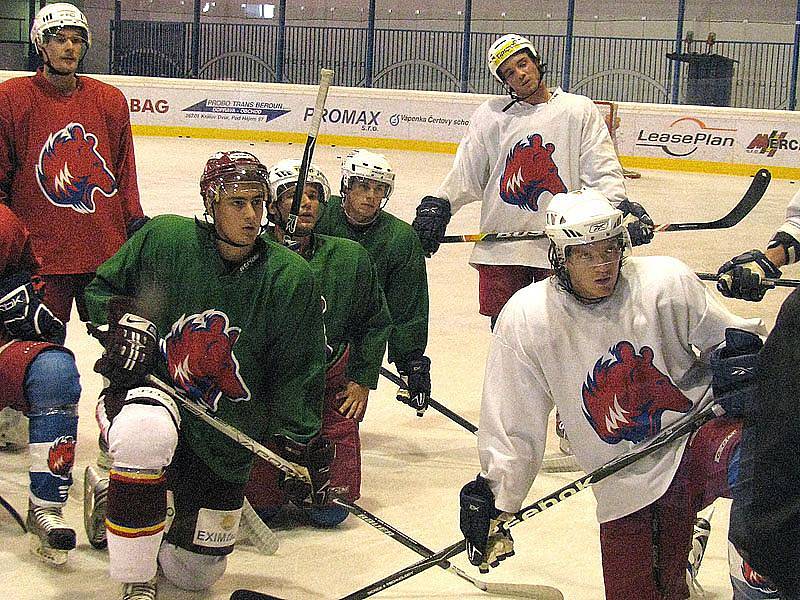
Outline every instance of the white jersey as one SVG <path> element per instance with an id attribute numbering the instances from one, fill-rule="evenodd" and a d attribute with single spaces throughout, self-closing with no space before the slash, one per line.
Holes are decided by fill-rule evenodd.
<path id="1" fill-rule="evenodd" d="M 626 258 L 613 294 L 598 304 L 584 304 L 558 286 L 554 276 L 519 290 L 505 306 L 496 325 L 487 362 L 478 436 L 478 445 L 483 475 L 490 481 L 498 509 L 510 512 L 519 510 L 540 467 L 544 453 L 548 418 L 553 405 L 557 407 L 579 466 L 588 473 L 675 422 L 695 413 L 711 399 L 711 373 L 706 354 L 724 341 L 725 328 L 734 327 L 766 335 L 762 320 L 740 318 L 724 308 L 685 264 L 671 257 Z M 597 499 L 597 516 L 600 523 L 616 519 L 645 507 L 663 495 L 675 475 L 686 443 L 685 439 L 638 461 L 592 487 Z"/>
<path id="2" fill-rule="evenodd" d="M 778 230 L 789 235 L 796 240 L 800 245 L 800 190 L 794 194 L 789 203 L 786 210 L 786 220 Z M 795 262 L 800 258 L 795 251 L 790 250 L 788 255 L 789 263 Z"/>
<path id="3" fill-rule="evenodd" d="M 480 232 L 544 231 L 545 225 L 545 210 L 554 193 L 571 191 L 586 187 L 598 189 L 615 205 L 626 198 L 623 174 L 604 120 L 594 103 L 587 97 L 564 92 L 557 87 L 548 102 L 534 105 L 519 101 L 503 113 L 509 97 L 494 97 L 485 102 L 473 113 L 467 133 L 459 145 L 453 166 L 435 195 L 449 200 L 454 213 L 467 203 L 482 201 Z M 528 241 L 479 242 L 475 245 L 470 262 L 476 264 L 525 265 L 549 268 L 548 252 L 549 240 L 543 239 Z"/>

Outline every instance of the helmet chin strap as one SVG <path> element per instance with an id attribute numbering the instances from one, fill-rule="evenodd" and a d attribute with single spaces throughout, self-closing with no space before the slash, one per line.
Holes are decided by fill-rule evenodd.
<path id="1" fill-rule="evenodd" d="M 513 100 L 505 106 L 501 112 L 505 112 L 518 102 L 523 102 L 537 93 L 541 86 L 545 75 L 547 71 L 546 65 L 539 66 L 537 63 L 537 67 L 539 70 L 539 80 L 535 89 L 529 94 L 523 97 L 518 96 L 509 85 L 509 94 Z"/>

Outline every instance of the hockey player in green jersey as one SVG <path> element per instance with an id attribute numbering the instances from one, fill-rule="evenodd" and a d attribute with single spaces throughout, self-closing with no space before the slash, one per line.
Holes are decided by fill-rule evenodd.
<path id="1" fill-rule="evenodd" d="M 428 288 L 424 253 L 419 239 L 409 224 L 383 210 L 394 188 L 394 173 L 383 155 L 364 150 L 355 150 L 343 160 L 340 191 L 341 197 L 334 196 L 323 211 L 316 229 L 318 233 L 348 238 L 358 242 L 367 249 L 376 267 L 393 323 L 388 342 L 388 360 L 394 363 L 407 386 L 407 390 L 398 389 L 397 399 L 415 408 L 421 417 L 428 405 L 431 390 L 430 371 L 430 359 L 424 355 L 428 336 Z"/>
<path id="2" fill-rule="evenodd" d="M 220 152 L 209 158 L 200 182 L 206 221 L 164 214 L 151 220 L 99 269 L 85 296 L 93 323 L 110 325 L 103 356 L 94 368 L 110 381 L 98 405 L 97 418 L 112 459 L 106 520 L 111 578 L 123 582 L 123 600 L 155 598 L 157 559 L 165 576 L 176 586 L 191 590 L 206 589 L 222 576 L 235 539 L 253 456 L 244 448 L 177 406 L 173 397 L 146 385 L 146 375 L 154 373 L 225 421 L 258 441 L 274 440 L 288 458 L 307 467 L 312 482 L 311 503 L 326 505 L 333 446 L 320 436 L 324 376 L 325 346 L 319 290 L 308 263 L 281 245 L 261 238 L 261 220 L 269 192 L 266 168 L 249 152 Z M 168 488 L 174 500 L 175 517 L 165 530 Z"/>
<path id="3" fill-rule="evenodd" d="M 377 274 L 367 251 L 356 242 L 314 233 L 321 207 L 330 198 L 330 187 L 324 174 L 316 166 L 310 165 L 305 183 L 294 238 L 299 254 L 307 260 L 318 281 L 323 300 L 328 357 L 322 435 L 335 444 L 336 452 L 331 468 L 331 492 L 353 502 L 359 498 L 361 481 L 359 425 L 366 411 L 369 391 L 376 388 L 391 320 Z M 269 238 L 284 242 L 286 225 L 299 175 L 300 160 L 286 159 L 269 168 L 270 200 L 268 206 L 269 218 L 276 226 L 269 231 Z M 261 517 L 267 519 L 275 514 L 285 499 L 277 484 L 277 470 L 263 461 L 257 460 L 245 491 L 247 498 Z M 315 525 L 328 527 L 339 525 L 349 513 L 343 507 L 331 505 L 326 507 L 310 507 L 306 514 Z"/>

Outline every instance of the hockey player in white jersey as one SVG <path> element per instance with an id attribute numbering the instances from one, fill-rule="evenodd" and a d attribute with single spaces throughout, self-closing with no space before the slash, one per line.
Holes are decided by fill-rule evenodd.
<path id="1" fill-rule="evenodd" d="M 761 300 L 768 288 L 764 283 L 764 278 L 780 278 L 782 274 L 780 267 L 797 262 L 800 258 L 800 190 L 791 199 L 786 210 L 786 219 L 769 242 L 764 252 L 754 249 L 735 256 L 721 266 L 718 271 L 719 278 L 717 287 L 723 296 L 757 302 Z"/>
<path id="2" fill-rule="evenodd" d="M 508 514 L 519 510 L 539 470 L 545 447 L 548 415 L 554 406 L 559 410 L 579 465 L 588 473 L 711 402 L 712 369 L 707 358 L 726 338 L 726 329 L 735 327 L 743 340 L 759 342 L 765 328 L 761 320 L 740 318 L 724 308 L 685 264 L 671 257 L 629 257 L 630 242 L 622 213 L 597 191 L 587 190 L 556 195 L 547 212 L 547 234 L 550 241 L 550 259 L 555 275 L 520 290 L 508 301 L 496 324 L 486 368 L 478 440 L 481 474 L 461 490 L 461 524 L 471 561 L 485 570 L 513 553 L 513 540 L 502 524 Z M 695 514 L 719 496 L 730 497 L 730 486 L 736 475 L 741 419 L 726 416 L 709 421 L 690 438 L 653 453 L 592 487 L 596 495 L 606 599 L 611 600 L 669 600 L 689 598 L 686 567 Z"/>
<path id="3" fill-rule="evenodd" d="M 492 76 L 508 87 L 512 100 L 498 96 L 485 101 L 472 115 L 467 133 L 460 143 L 452 169 L 434 195 L 425 197 L 418 207 L 413 225 L 427 254 L 431 255 L 437 251 L 451 215 L 468 203 L 481 201 L 480 232 L 512 232 L 544 229 L 544 212 L 553 195 L 586 187 L 598 189 L 624 212 L 631 214 L 630 233 L 634 245 L 649 242 L 653 234 L 653 222 L 641 206 L 627 200 L 622 170 L 604 120 L 594 103 L 587 97 L 549 88 L 545 85 L 546 63 L 528 39 L 514 33 L 497 38 L 488 51 L 487 62 Z M 549 276 L 548 241 L 543 239 L 527 241 L 480 242 L 475 245 L 470 261 L 479 271 L 480 313 L 495 320 L 506 301 L 519 288 Z"/>

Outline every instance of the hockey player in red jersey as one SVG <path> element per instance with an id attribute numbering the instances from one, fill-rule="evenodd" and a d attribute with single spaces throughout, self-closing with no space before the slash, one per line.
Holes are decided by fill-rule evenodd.
<path id="1" fill-rule="evenodd" d="M 622 213 L 594 189 L 556 195 L 547 210 L 547 233 L 554 276 L 518 291 L 506 304 L 495 327 L 486 368 L 478 442 L 482 470 L 476 480 L 465 485 L 461 494 L 461 525 L 471 562 L 486 570 L 513 553 L 513 540 L 504 522 L 519 509 L 541 465 L 547 433 L 547 418 L 553 407 L 559 409 L 579 465 L 588 473 L 715 401 L 724 409 L 726 416 L 709 421 L 693 435 L 648 456 L 592 486 L 596 497 L 605 592 L 607 600 L 683 600 L 689 597 L 686 568 L 695 514 L 719 496 L 729 497 L 737 478 L 742 415 L 738 355 L 758 346 L 765 329 L 761 320 L 740 318 L 724 308 L 686 265 L 670 257 L 632 257 Z M 737 590 L 737 599 L 774 597 L 752 590 Z M 569 323 L 569 327 L 555 327 L 552 323 Z"/>
<path id="2" fill-rule="evenodd" d="M 77 434 L 77 405 L 81 390 L 73 354 L 63 346 L 65 335 L 65 326 L 42 302 L 41 280 L 37 276 L 38 262 L 31 250 L 28 231 L 7 206 L 0 203 L 0 408 L 11 408 L 24 413 L 29 419 L 30 486 L 27 525 L 31 540 L 31 552 L 50 564 L 63 564 L 76 541 L 74 530 L 65 523 L 62 513 L 71 484 Z"/>
<path id="3" fill-rule="evenodd" d="M 10 79 L 0 84 L 0 201 L 10 206 L 30 231 L 32 247 L 42 262 L 41 275 L 47 283 L 45 301 L 58 318 L 67 323 L 75 299 L 82 319 L 86 319 L 82 295 L 98 265 L 111 256 L 125 240 L 130 230 L 141 224 L 143 213 L 140 204 L 127 100 L 115 87 L 76 73 L 91 43 L 91 32 L 85 16 L 74 5 L 62 2 L 44 6 L 35 17 L 29 36 L 43 63 L 35 75 Z"/>

